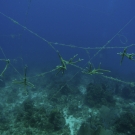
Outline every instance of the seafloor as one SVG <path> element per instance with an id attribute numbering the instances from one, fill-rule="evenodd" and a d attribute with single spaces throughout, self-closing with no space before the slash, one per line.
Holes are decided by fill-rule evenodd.
<path id="1" fill-rule="evenodd" d="M 11 72 L 7 71 L 4 76 L 5 77 L 0 78 L 0 135 L 135 135 L 135 87 L 132 87 L 126 84 L 104 78 L 100 75 L 92 75 L 92 76 L 79 73 L 75 76 L 68 72 L 63 75 L 60 74 L 50 73 L 43 76 L 34 76 L 37 71 L 33 71 L 27 75 L 32 77 L 27 78 L 30 83 L 34 84 L 34 88 L 29 85 L 24 85 L 23 78 L 20 78 L 15 72 Z M 18 82 L 14 80 L 18 80 Z"/>

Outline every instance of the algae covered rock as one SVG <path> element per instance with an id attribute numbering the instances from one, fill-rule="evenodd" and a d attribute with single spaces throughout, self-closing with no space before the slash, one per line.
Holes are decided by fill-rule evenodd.
<path id="1" fill-rule="evenodd" d="M 105 85 L 98 84 L 92 83 L 91 83 L 87 86 L 87 90 L 86 94 L 87 92 L 85 99 L 86 104 L 90 107 L 100 107 L 102 105 L 107 105 L 105 106 L 114 105 L 115 103 L 115 102 L 113 98 L 112 92 L 108 90 L 105 86 Z"/>
<path id="2" fill-rule="evenodd" d="M 135 114 L 130 112 L 125 112 L 127 113 L 123 113 L 120 117 L 116 122 L 116 123 L 115 127 L 117 132 L 121 133 L 125 133 L 126 135 L 130 134 L 128 135 L 134 135 L 135 133 Z"/>

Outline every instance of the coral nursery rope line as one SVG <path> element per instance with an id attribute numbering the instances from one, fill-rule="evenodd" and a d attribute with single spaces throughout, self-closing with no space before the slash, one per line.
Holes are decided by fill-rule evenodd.
<path id="1" fill-rule="evenodd" d="M 103 48 L 101 47 L 84 47 L 72 45 L 63 44 L 59 43 L 56 42 L 56 43 L 51 42 L 52 44 L 66 47 L 75 48 L 82 49 L 87 51 L 88 50 L 99 50 Z M 135 46 L 135 44 L 130 44 L 132 45 L 124 46 L 120 46 L 122 47 L 117 46 L 111 47 L 113 46 L 108 47 L 104 47 L 104 49 L 124 49 L 125 47 L 128 48 L 134 46 Z"/>
<path id="2" fill-rule="evenodd" d="M 0 49 L 5 59 L 7 59 L 5 54 L 2 48 L 1 47 L 0 45 Z"/>
<path id="3" fill-rule="evenodd" d="M 0 13 L 0 14 L 7 18 L 14 23 L 18 25 L 32 34 L 41 39 L 44 41 L 56 51 L 57 51 L 52 44 L 52 43 L 48 41 L 44 38 L 40 36 L 36 33 L 26 27 L 22 25 L 21 24 L 10 17 L 1 12 Z"/>
<path id="4" fill-rule="evenodd" d="M 128 24 L 132 22 L 132 21 L 135 17 L 134 15 L 120 30 L 108 41 L 106 42 L 107 43 L 103 45 L 100 50 L 97 51 L 90 60 L 91 61 L 95 56 L 99 54 L 99 52 L 103 50 L 109 43 L 110 45 L 110 42 L 123 30 L 127 25 L 128 27 Z"/>
<path id="5" fill-rule="evenodd" d="M 125 48 L 125 46 L 123 47 L 117 47 L 119 46 L 113 47 L 106 47 L 122 30 L 131 22 L 132 22 L 132 21 L 135 17 L 135 16 L 126 23 L 115 35 L 105 44 L 101 47 L 93 47 L 95 48 L 89 47 L 85 47 L 77 46 L 70 44 L 69 45 L 61 43 L 53 42 L 51 42 L 40 36 L 36 33 L 26 27 L 22 25 L 18 22 L 12 18 L 8 16 L 1 12 L 0 13 L 0 14 L 7 18 L 14 23 L 18 25 L 32 34 L 46 42 L 49 46 L 51 46 L 57 53 L 57 51 L 54 46 L 55 44 L 55 46 L 57 45 L 67 47 L 76 48 L 86 50 L 98 50 L 90 60 L 92 60 L 95 56 L 99 54 L 99 52 L 103 50 L 104 49 L 121 49 Z M 135 45 L 135 44 L 133 44 L 128 46 L 127 47 L 127 48 Z"/>
<path id="6" fill-rule="evenodd" d="M 128 27 L 126 26 L 130 24 L 135 17 L 135 16 L 130 19 L 115 35 L 101 47 L 89 48 L 91 47 L 84 48 L 86 47 L 80 47 L 72 45 L 61 44 L 56 42 L 50 42 L 44 38 L 40 36 L 36 33 L 26 27 L 22 25 L 18 22 L 10 17 L 1 12 L 0 13 L 2 15 L 17 25 L 18 25 L 29 32 L 42 40 L 48 44 L 51 48 L 55 50 L 56 54 L 57 52 L 57 51 L 54 47 L 53 45 L 58 45 L 65 46 L 73 48 L 78 48 L 83 49 L 87 51 L 88 50 L 96 49 L 98 50 L 93 56 L 90 60 L 90 61 L 96 56 L 104 49 L 113 49 L 120 48 L 118 49 L 122 48 L 124 48 L 126 47 L 121 47 L 105 47 L 118 35 L 119 35 L 120 32 L 126 27 Z M 131 85 L 135 86 L 134 83 L 126 82 L 125 82 L 121 80 L 116 79 L 114 78 L 112 79 L 112 77 L 102 76 L 108 79 L 114 80 L 117 81 L 128 84 L 133 84 Z M 68 81 L 68 82 L 72 80 L 82 69 L 82 68 Z M 131 47 L 134 46 L 135 46 L 135 44 L 132 44 L 128 46 L 126 48 Z M 55 70 L 51 70 L 50 72 L 51 72 Z M 86 66 L 87 62 L 86 64 L 83 66 Z M 61 90 L 60 88 L 59 92 Z M 0 49 L 2 50 L 1 47 Z M 49 73 L 49 72 L 45 72 L 48 73 Z"/>

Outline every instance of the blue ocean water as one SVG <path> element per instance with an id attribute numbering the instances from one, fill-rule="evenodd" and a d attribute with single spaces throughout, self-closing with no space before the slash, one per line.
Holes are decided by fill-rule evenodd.
<path id="1" fill-rule="evenodd" d="M 82 75 L 79 81 L 80 76 L 76 78 L 73 76 L 79 75 L 83 72 L 89 75 L 95 82 L 95 78 L 93 76 L 97 73 L 85 72 L 86 67 L 88 67 L 90 62 L 92 66 L 89 72 L 96 68 L 100 79 L 105 78 L 110 81 L 120 83 L 119 86 L 124 89 L 124 85 L 129 85 L 131 81 L 134 86 L 135 84 L 135 7 L 134 9 L 135 1 L 133 0 L 101 0 L 103 1 L 96 0 L 92 1 L 88 0 L 83 1 L 81 0 L 37 0 L 11 0 L 13 1 L 5 0 L 1 0 L 0 3 L 0 65 L 0 80 L 3 80 L 4 73 L 6 77 L 4 79 L 5 85 L 14 87 L 14 89 L 18 89 L 18 86 L 9 85 L 13 80 L 22 78 L 26 79 L 25 67 L 27 64 L 27 76 L 32 84 L 33 84 L 39 93 L 41 87 L 45 87 L 46 83 L 52 82 L 56 84 L 58 80 L 61 81 L 65 80 L 64 87 L 68 83 L 72 82 L 71 87 L 74 87 L 82 84 L 84 86 L 85 83 L 91 80 L 84 81 Z M 43 77 L 46 73 L 50 75 L 51 73 L 51 77 L 45 78 L 46 82 L 40 77 L 41 73 Z M 58 72 L 58 76 L 60 70 L 60 77 L 56 78 L 55 77 Z M 61 75 L 62 73 L 67 75 L 65 78 Z M 11 62 L 7 65 L 7 58 Z M 59 67 L 59 70 L 57 71 L 58 66 L 66 66 L 67 67 Z M 28 83 L 23 80 L 22 84 Z M 31 98 L 35 94 L 30 94 Z M 100 74 L 100 71 L 104 75 Z"/>
<path id="2" fill-rule="evenodd" d="M 15 1 L 13 0 L 12 3 L 8 1 L 0 1 L 0 11 L 6 15 L 12 18 L 24 26 L 36 33 L 50 42 L 56 42 L 69 45 L 73 45 L 83 47 L 101 47 L 107 43 L 114 35 L 126 25 L 130 19 L 134 17 L 135 12 L 134 5 L 134 0 L 129 1 L 123 0 L 119 1 L 115 0 L 106 0 L 99 2 L 98 0 L 94 1 L 60 1 L 62 0 L 54 1 L 42 1 L 38 2 L 33 0 L 23 1 Z M 50 60 L 55 60 L 57 61 L 55 53 L 48 44 L 41 39 L 30 33 L 14 23 L 10 20 L 1 15 L 0 27 L 1 27 L 0 35 L 1 41 L 1 45 L 4 50 L 6 54 L 9 58 L 14 58 L 21 57 L 20 54 L 25 59 L 24 62 L 29 65 L 31 61 L 38 62 L 42 63 L 48 59 L 47 55 L 52 55 Z M 134 19 L 118 34 L 122 36 L 116 36 L 110 43 L 107 47 L 112 46 L 127 46 L 134 43 Z M 120 56 L 115 53 L 123 51 L 121 49 L 107 49 L 101 52 L 95 58 L 96 60 L 93 59 L 93 63 L 98 64 L 100 61 L 105 66 L 109 65 L 114 68 L 119 67 Z M 62 53 L 64 53 L 64 57 L 70 58 L 73 55 L 77 53 L 79 57 L 86 60 L 84 63 L 88 61 L 88 57 L 85 51 L 81 49 L 66 47 L 58 46 L 54 47 Z M 127 64 L 134 72 L 134 63 L 130 61 L 127 61 L 119 68 L 125 71 Z M 97 50 L 90 50 L 90 58 L 95 54 Z M 115 65 L 111 62 L 112 60 L 116 61 Z M 121 39 L 125 43 L 123 44 L 121 43 Z M 69 52 L 71 54 L 69 57 Z M 130 47 L 129 50 L 130 53 Z"/>

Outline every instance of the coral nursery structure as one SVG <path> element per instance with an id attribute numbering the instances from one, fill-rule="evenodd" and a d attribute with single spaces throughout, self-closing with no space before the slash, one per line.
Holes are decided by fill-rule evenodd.
<path id="1" fill-rule="evenodd" d="M 23 1 L 13 2 L 14 4 L 0 2 L 0 30 L 0 111 L 0 134 L 3 135 L 135 135 L 135 58 L 135 51 L 134 29 L 135 15 L 130 13 L 135 9 L 131 7 L 128 13 L 130 5 L 124 0 L 123 5 L 126 9 L 127 13 L 123 10 L 122 4 L 117 1 L 109 1 L 102 4 L 96 1 L 92 2 L 86 1 L 87 2 L 59 1 L 41 1 L 39 2 L 30 0 L 26 2 Z"/>

